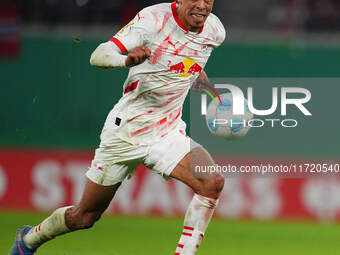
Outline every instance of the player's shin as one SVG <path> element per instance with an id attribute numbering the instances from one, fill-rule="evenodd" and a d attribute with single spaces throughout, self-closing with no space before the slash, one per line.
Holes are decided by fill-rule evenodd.
<path id="1" fill-rule="evenodd" d="M 25 235 L 23 239 L 26 245 L 31 249 L 37 248 L 44 243 L 60 235 L 67 233 L 71 231 L 66 225 L 65 220 L 65 211 L 73 206 L 68 207 L 60 208 L 56 210 L 47 218 L 43 222 L 37 226 L 33 227 L 30 232 Z"/>
<path id="2" fill-rule="evenodd" d="M 202 240 L 203 240 L 205 231 L 210 221 L 219 199 L 210 198 L 195 194 L 188 208 L 185 216 L 184 223 L 183 231 L 176 249 L 175 255 L 193 255 L 199 247 Z"/>

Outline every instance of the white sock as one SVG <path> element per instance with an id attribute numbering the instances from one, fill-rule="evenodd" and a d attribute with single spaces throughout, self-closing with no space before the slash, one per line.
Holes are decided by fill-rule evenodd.
<path id="1" fill-rule="evenodd" d="M 193 255 L 197 250 L 202 240 L 203 240 L 205 231 L 210 221 L 219 199 L 214 199 L 195 194 L 187 210 L 184 220 L 184 224 L 183 231 L 176 249 L 175 255 Z"/>
<path id="2" fill-rule="evenodd" d="M 71 232 L 65 223 L 65 213 L 67 209 L 73 206 L 66 207 L 60 208 L 56 210 L 47 218 L 43 222 L 37 226 L 33 227 L 23 238 L 24 241 L 28 248 L 33 249 L 37 248 L 44 243 L 56 237 L 65 233 Z"/>

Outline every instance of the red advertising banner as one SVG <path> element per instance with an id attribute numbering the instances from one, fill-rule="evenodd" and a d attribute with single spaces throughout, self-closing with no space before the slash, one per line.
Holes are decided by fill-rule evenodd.
<path id="1" fill-rule="evenodd" d="M 0 57 L 16 57 L 19 55 L 21 46 L 21 41 L 19 33 L 19 29 L 20 15 L 18 9 L 14 3 L 0 3 Z"/>
<path id="2" fill-rule="evenodd" d="M 0 154 L 0 208 L 28 209 L 38 211 L 49 211 L 59 207 L 77 203 L 81 196 L 86 179 L 85 175 L 94 154 L 87 151 L 61 151 L 10 149 L 1 149 Z M 324 220 L 340 220 L 340 180 L 336 178 L 301 178 L 297 179 L 261 178 L 245 178 L 236 177 L 227 179 L 216 214 L 218 217 L 227 218 L 276 219 L 286 218 Z M 169 215 L 183 215 L 192 197 L 192 191 L 183 184 L 172 180 L 168 181 L 163 180 L 161 176 L 153 173 L 141 165 L 132 179 L 123 183 L 107 212 L 140 215 L 152 214 Z"/>

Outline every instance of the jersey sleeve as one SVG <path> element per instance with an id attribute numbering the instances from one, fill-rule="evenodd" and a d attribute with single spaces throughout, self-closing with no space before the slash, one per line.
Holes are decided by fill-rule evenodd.
<path id="1" fill-rule="evenodd" d="M 215 48 L 216 48 L 221 45 L 224 41 L 226 37 L 226 31 L 223 24 L 222 23 L 216 15 L 210 14 L 212 17 L 211 27 L 213 32 L 212 34 L 214 35 L 213 38 L 212 46 Z"/>
<path id="2" fill-rule="evenodd" d="M 126 25 L 115 35 L 109 40 L 116 44 L 119 48 L 123 54 L 127 53 L 136 47 L 146 45 L 148 41 L 152 36 L 154 29 L 155 31 L 155 26 L 154 22 L 150 19 L 151 15 L 149 15 L 148 11 L 144 9 L 135 16 L 135 18 Z"/>

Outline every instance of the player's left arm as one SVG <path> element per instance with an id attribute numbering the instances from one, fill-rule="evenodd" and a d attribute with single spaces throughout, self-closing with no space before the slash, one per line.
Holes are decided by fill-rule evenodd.
<path id="1" fill-rule="evenodd" d="M 210 22 L 214 24 L 214 29 L 215 27 L 214 33 L 212 33 L 214 36 L 211 41 L 209 46 L 210 46 L 215 49 L 216 48 L 220 46 L 224 41 L 226 37 L 226 32 L 224 27 L 220 20 L 215 15 L 211 14 L 210 13 L 211 17 Z M 194 91 L 199 92 L 201 92 L 202 88 L 206 87 L 206 85 L 209 85 L 209 79 L 205 71 L 203 70 L 195 81 L 194 80 L 193 87 Z"/>
<path id="2" fill-rule="evenodd" d="M 193 86 L 193 90 L 196 92 L 201 92 L 201 89 L 205 87 L 209 84 L 209 79 L 205 71 L 203 70 L 195 81 L 194 80 Z"/>

